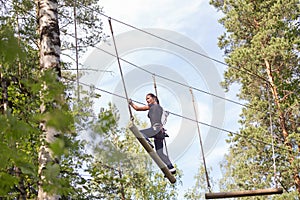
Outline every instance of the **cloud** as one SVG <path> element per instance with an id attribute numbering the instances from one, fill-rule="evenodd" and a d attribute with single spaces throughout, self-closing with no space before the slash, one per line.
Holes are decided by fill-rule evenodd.
<path id="1" fill-rule="evenodd" d="M 192 0 L 187 1 L 175 0 L 165 0 L 161 1 L 157 0 L 146 0 L 142 1 L 138 0 L 124 1 L 106 0 L 102 0 L 100 4 L 103 5 L 105 14 L 131 24 L 146 28 L 151 27 L 160 28 L 164 28 L 172 30 L 178 30 L 183 29 L 188 25 L 191 20 L 190 17 L 200 13 L 201 9 L 206 1 Z"/>

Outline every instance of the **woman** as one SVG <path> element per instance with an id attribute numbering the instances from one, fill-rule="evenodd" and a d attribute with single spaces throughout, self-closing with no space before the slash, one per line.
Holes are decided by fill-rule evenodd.
<path id="1" fill-rule="evenodd" d="M 151 127 L 146 129 L 140 130 L 140 131 L 144 136 L 151 146 L 153 147 L 153 146 L 150 141 L 149 138 L 154 138 L 154 142 L 156 151 L 159 156 L 162 160 L 167 166 L 171 173 L 174 174 L 176 173 L 176 170 L 169 159 L 168 156 L 165 155 L 163 151 L 163 141 L 165 137 L 165 134 L 163 130 L 163 126 L 161 120 L 163 112 L 163 108 L 159 105 L 159 101 L 158 99 L 154 94 L 150 93 L 146 95 L 146 99 L 147 105 L 143 106 L 139 106 L 135 104 L 130 100 L 129 103 L 136 111 L 144 111 L 149 110 L 148 115 L 150 119 L 151 125 Z"/>

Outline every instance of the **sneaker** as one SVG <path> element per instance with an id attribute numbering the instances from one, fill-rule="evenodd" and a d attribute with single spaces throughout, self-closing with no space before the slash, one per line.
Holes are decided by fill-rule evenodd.
<path id="1" fill-rule="evenodd" d="M 174 167 L 168 170 L 172 173 L 170 174 L 174 174 L 172 175 L 176 174 L 176 169 Z"/>
<path id="2" fill-rule="evenodd" d="M 176 171 L 175 167 L 171 164 L 167 166 L 169 170 L 173 175 L 174 173 L 175 175 Z"/>
<path id="3" fill-rule="evenodd" d="M 176 174 L 176 169 L 174 168 L 170 169 L 169 170 L 172 175 L 174 175 Z M 168 176 L 164 175 L 165 178 Z"/>

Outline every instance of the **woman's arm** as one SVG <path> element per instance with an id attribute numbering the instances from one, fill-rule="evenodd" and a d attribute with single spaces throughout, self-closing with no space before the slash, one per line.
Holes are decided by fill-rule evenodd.
<path id="1" fill-rule="evenodd" d="M 131 101 L 129 101 L 129 105 L 133 106 L 131 107 L 133 108 L 137 111 L 144 111 L 149 110 L 150 107 L 147 105 L 143 106 L 139 106 L 135 104 Z"/>

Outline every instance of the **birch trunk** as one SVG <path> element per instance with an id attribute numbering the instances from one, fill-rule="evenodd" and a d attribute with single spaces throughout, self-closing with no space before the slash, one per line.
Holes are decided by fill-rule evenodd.
<path id="1" fill-rule="evenodd" d="M 45 70 L 52 69 L 58 72 L 58 76 L 60 76 L 60 40 L 59 35 L 58 14 L 57 10 L 58 8 L 58 4 L 57 0 L 36 0 L 37 9 L 38 29 L 37 31 L 39 35 L 40 64 L 42 74 Z M 59 199 L 59 195 L 46 192 L 43 188 L 44 183 L 51 184 L 46 180 L 43 172 L 46 168 L 47 164 L 54 161 L 52 153 L 48 147 L 47 148 L 47 143 L 50 143 L 54 141 L 56 136 L 59 134 L 56 130 L 46 127 L 46 119 L 40 123 L 40 127 L 43 133 L 41 138 L 43 142 L 39 152 L 39 175 L 40 179 L 38 191 L 38 199 L 43 200 L 54 200 Z M 47 86 L 45 83 L 41 92 L 42 103 L 43 102 L 43 96 L 43 92 L 47 90 Z M 44 102 L 41 106 L 41 113 L 45 112 L 46 108 Z"/>

